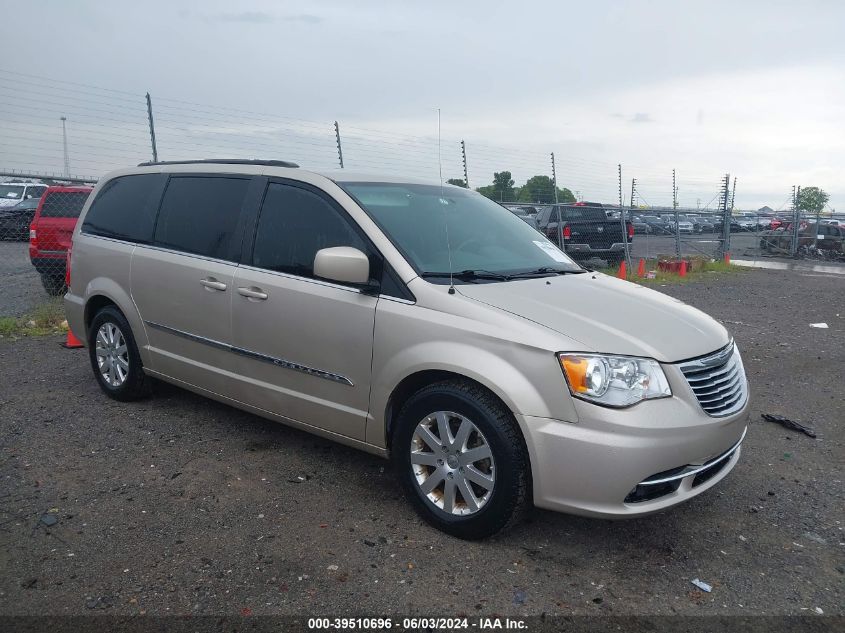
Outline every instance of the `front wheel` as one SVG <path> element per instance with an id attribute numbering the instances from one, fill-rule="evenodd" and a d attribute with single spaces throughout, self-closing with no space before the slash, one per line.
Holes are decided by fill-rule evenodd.
<path id="1" fill-rule="evenodd" d="M 487 390 L 468 381 L 457 380 L 433 384 L 415 393 L 402 408 L 398 416 L 392 444 L 392 458 L 407 496 L 423 519 L 440 530 L 462 539 L 481 539 L 493 535 L 515 521 L 526 507 L 530 485 L 528 457 L 523 438 L 512 414 Z"/>

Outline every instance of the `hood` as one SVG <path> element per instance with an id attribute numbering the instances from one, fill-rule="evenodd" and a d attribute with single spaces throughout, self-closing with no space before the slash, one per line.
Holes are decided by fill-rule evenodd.
<path id="1" fill-rule="evenodd" d="M 663 362 L 675 362 L 707 354 L 727 345 L 732 340 L 727 330 L 710 316 L 678 300 L 648 288 L 598 273 L 585 273 L 498 283 L 459 286 L 458 290 L 464 296 L 540 324 L 582 344 L 584 349 L 575 350 L 650 357 Z"/>

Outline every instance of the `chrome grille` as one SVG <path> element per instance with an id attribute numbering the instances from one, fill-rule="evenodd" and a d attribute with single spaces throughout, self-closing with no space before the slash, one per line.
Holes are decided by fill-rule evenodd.
<path id="1" fill-rule="evenodd" d="M 747 380 L 741 358 L 735 344 L 731 344 L 709 356 L 684 362 L 678 365 L 688 382 L 700 405 L 705 412 L 714 417 L 727 416 L 741 409 L 746 403 L 748 396 Z"/>

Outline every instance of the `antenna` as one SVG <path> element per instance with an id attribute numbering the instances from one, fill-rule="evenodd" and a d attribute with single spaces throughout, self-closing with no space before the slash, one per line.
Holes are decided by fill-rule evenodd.
<path id="1" fill-rule="evenodd" d="M 451 249 L 448 226 L 448 215 L 444 207 L 444 221 L 447 245 L 447 251 L 449 263 L 450 282 L 450 286 L 448 290 L 448 294 L 455 294 L 452 259 L 451 254 Z M 438 161 L 440 185 L 441 201 L 443 196 L 442 158 L 441 153 L 441 111 L 439 107 L 437 110 L 438 116 Z"/>

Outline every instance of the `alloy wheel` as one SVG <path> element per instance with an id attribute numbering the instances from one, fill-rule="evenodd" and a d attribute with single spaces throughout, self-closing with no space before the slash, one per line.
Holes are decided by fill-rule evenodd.
<path id="1" fill-rule="evenodd" d="M 113 323 L 107 321 L 99 328 L 96 338 L 96 359 L 100 373 L 106 384 L 112 387 L 119 387 L 125 382 L 129 372 L 129 359 L 128 350 L 125 338 L 120 328 Z"/>
<path id="2" fill-rule="evenodd" d="M 430 504 L 450 515 L 464 516 L 473 514 L 481 510 L 490 499 L 495 485 L 495 465 L 491 449 L 485 437 L 475 424 L 463 415 L 447 411 L 437 411 L 427 416 L 417 424 L 411 439 L 410 458 L 412 470 L 420 491 Z"/>

